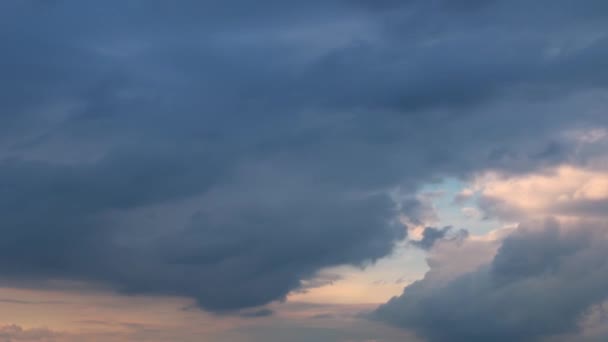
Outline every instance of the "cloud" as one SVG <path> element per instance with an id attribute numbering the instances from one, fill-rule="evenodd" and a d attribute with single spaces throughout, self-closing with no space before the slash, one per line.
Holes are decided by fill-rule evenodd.
<path id="1" fill-rule="evenodd" d="M 339 265 L 364 266 L 390 253 L 394 245 L 405 238 L 405 228 L 397 221 L 402 214 L 425 215 L 421 203 L 408 201 L 423 185 L 445 177 L 466 177 L 488 169 L 516 174 L 564 163 L 584 163 L 585 156 L 563 134 L 576 126 L 602 128 L 608 120 L 597 108 L 606 108 L 606 8 L 603 0 L 571 5 L 566 1 L 467 3 L 457 7 L 445 1 L 372 1 L 252 2 L 185 1 L 169 5 L 162 1 L 113 1 L 77 2 L 4 1 L 0 5 L 0 36 L 3 42 L 0 131 L 0 283 L 26 287 L 48 287 L 56 278 L 105 287 L 121 293 L 192 297 L 206 310 L 223 312 L 255 307 L 283 299 L 324 268 Z"/>
<path id="2" fill-rule="evenodd" d="M 274 311 L 270 309 L 266 308 L 262 308 L 262 309 L 250 311 L 245 311 L 240 313 L 239 316 L 243 318 L 255 318 L 268 317 L 273 315 Z"/>
<path id="3" fill-rule="evenodd" d="M 413 245 L 422 249 L 428 250 L 432 248 L 438 241 L 443 239 L 458 240 L 465 239 L 468 235 L 468 231 L 462 229 L 455 232 L 449 236 L 447 235 L 453 231 L 453 227 L 448 226 L 440 229 L 432 227 L 426 227 L 422 233 L 422 238 L 419 240 L 412 240 L 409 242 Z"/>
<path id="4" fill-rule="evenodd" d="M 596 168 L 590 167 L 584 168 L 565 165 L 526 175 L 504 177 L 493 175 L 482 177 L 478 180 L 476 186 L 480 188 L 479 205 L 486 215 L 490 217 L 495 217 L 505 220 L 516 221 L 532 217 L 541 218 L 547 216 L 552 216 L 569 220 L 580 218 L 600 220 L 605 220 L 608 207 L 608 173 L 605 168 Z"/>
<path id="5" fill-rule="evenodd" d="M 588 311 L 608 298 L 608 265 L 607 261 L 608 241 L 603 227 L 576 227 L 562 228 L 553 220 L 540 227 L 522 226 L 513 234 L 504 240 L 497 254 L 490 263 L 439 284 L 430 276 L 407 287 L 402 295 L 379 307 L 373 315 L 378 319 L 413 331 L 432 342 L 453 341 L 535 341 L 552 336 L 580 333 L 580 324 Z"/>
<path id="6" fill-rule="evenodd" d="M 475 193 L 472 189 L 466 188 L 462 190 L 452 199 L 453 204 L 458 205 L 462 205 L 464 204 L 472 198 L 474 197 Z"/>
<path id="7" fill-rule="evenodd" d="M 410 341 L 415 342 L 419 341 L 416 337 L 409 333 L 373 322 L 357 319 L 340 319 L 333 317 L 319 317 L 299 320 L 272 322 L 275 324 L 248 326 L 236 329 L 231 334 L 227 333 L 219 335 L 213 340 L 222 341 L 283 341 L 287 340 L 294 341 L 348 341 L 359 342 L 376 341 L 387 342 Z"/>
<path id="8" fill-rule="evenodd" d="M 48 329 L 37 328 L 39 329 L 25 329 L 20 326 L 16 325 L 5 325 L 0 327 L 0 338 L 4 342 L 18 342 L 16 341 L 29 342 L 37 341 L 44 342 L 50 342 L 54 340 L 61 335 Z"/>
<path id="9" fill-rule="evenodd" d="M 70 302 L 54 300 L 56 301 L 33 301 L 17 299 L 4 298 L 0 298 L 0 303 L 12 304 L 31 305 L 39 305 L 43 304 L 52 305 L 63 305 L 70 304 L 68 303 Z"/>

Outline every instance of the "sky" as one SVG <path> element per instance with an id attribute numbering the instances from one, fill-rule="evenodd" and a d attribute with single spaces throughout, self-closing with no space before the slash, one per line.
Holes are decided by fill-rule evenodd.
<path id="1" fill-rule="evenodd" d="M 8 0 L 0 2 L 0 321 L 0 341 L 11 342 L 191 342 L 299 342 L 469 342 L 486 341 L 559 342 L 608 340 L 608 38 L 608 3 L 604 0 L 310 0 L 208 1 L 122 0 Z"/>

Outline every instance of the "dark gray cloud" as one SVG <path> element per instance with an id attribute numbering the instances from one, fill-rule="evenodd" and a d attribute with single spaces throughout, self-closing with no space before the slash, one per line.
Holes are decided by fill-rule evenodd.
<path id="1" fill-rule="evenodd" d="M 245 311 L 240 313 L 239 316 L 245 318 L 255 318 L 268 317 L 273 315 L 274 314 L 273 310 L 267 308 L 264 308 L 256 310 L 250 311 L 252 310 Z"/>
<path id="2" fill-rule="evenodd" d="M 491 263 L 473 272 L 465 274 L 439 287 L 428 277 L 407 287 L 402 295 L 381 306 L 374 314 L 376 318 L 398 326 L 410 329 L 432 342 L 457 341 L 537 341 L 548 337 L 578 332 L 580 322 L 588 311 L 608 298 L 608 241 L 602 227 L 577 227 L 573 230 L 560 228 L 556 222 L 549 222 L 543 227 L 520 227 L 518 231 L 505 240 Z"/>
<path id="3" fill-rule="evenodd" d="M 411 197 L 420 186 L 447 176 L 463 177 L 487 168 L 520 173 L 556 163 L 579 161 L 574 149 L 561 141 L 564 129 L 605 125 L 608 118 L 594 110 L 606 104 L 601 94 L 606 85 L 606 8 L 603 1 L 574 2 L 468 1 L 456 7 L 449 1 L 265 1 L 257 2 L 183 1 L 177 4 L 160 1 L 5 1 L 0 4 L 0 40 L 2 44 L 0 94 L 0 281 L 23 286 L 47 286 L 50 279 L 77 280 L 110 287 L 123 293 L 191 296 L 204 308 L 219 311 L 256 307 L 283 298 L 324 267 L 346 264 L 364 265 L 386 255 L 406 233 L 396 220 L 400 212 L 409 213 L 421 205 L 388 195 L 397 188 Z"/>
<path id="4" fill-rule="evenodd" d="M 468 235 L 468 231 L 461 229 L 454 232 L 453 227 L 447 226 L 442 228 L 428 227 L 425 228 L 422 234 L 422 239 L 418 240 L 411 240 L 410 243 L 415 246 L 423 249 L 428 250 L 432 248 L 436 242 L 443 239 L 456 240 L 460 240 L 466 238 Z"/>
<path id="5" fill-rule="evenodd" d="M 429 198 L 419 197 L 406 197 L 399 200 L 400 206 L 400 210 L 402 214 L 411 224 L 416 225 L 422 225 L 426 223 L 424 222 L 429 222 L 437 220 L 437 214 L 434 207 L 432 202 Z"/>
<path id="6" fill-rule="evenodd" d="M 605 218 L 608 214 L 608 199 L 603 198 L 601 199 L 586 199 L 564 204 L 556 205 L 555 213 L 562 213 L 567 215 L 590 218 Z"/>
<path id="7" fill-rule="evenodd" d="M 452 228 L 448 226 L 440 229 L 432 227 L 427 227 L 424 229 L 422 239 L 418 241 L 412 241 L 411 243 L 416 246 L 420 248 L 428 250 L 428 249 L 432 248 L 436 241 L 441 239 L 445 237 L 448 231 Z"/>

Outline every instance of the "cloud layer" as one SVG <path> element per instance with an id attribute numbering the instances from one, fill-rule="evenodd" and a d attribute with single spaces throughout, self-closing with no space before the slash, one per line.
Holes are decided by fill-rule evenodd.
<path id="1" fill-rule="evenodd" d="M 4 1 L 0 5 L 0 35 L 3 46 L 0 88 L 0 282 L 17 286 L 50 287 L 57 278 L 108 287 L 122 293 L 194 297 L 203 308 L 219 312 L 258 306 L 283 298 L 323 268 L 342 264 L 363 265 L 386 255 L 407 235 L 398 218 L 415 206 L 394 195 L 395 190 L 410 197 L 424 184 L 448 176 L 465 177 L 490 168 L 515 174 L 565 162 L 585 163 L 583 156 L 563 134 L 575 126 L 583 128 L 605 126 L 608 117 L 597 110 L 606 107 L 607 13 L 605 1 L 508 1 L 432 1 L 260 1 L 256 2 L 182 1 L 178 4 L 161 1 L 29 1 Z"/>

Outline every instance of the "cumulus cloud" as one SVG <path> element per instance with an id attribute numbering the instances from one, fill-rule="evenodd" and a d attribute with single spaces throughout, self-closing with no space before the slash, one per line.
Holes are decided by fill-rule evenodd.
<path id="1" fill-rule="evenodd" d="M 377 319 L 412 330 L 431 342 L 458 341 L 539 341 L 544 338 L 566 334 L 577 334 L 588 312 L 608 297 L 608 239 L 604 227 L 562 227 L 555 221 L 550 221 L 541 227 L 523 226 L 503 241 L 495 257 L 487 264 L 439 283 L 433 275 L 433 265 L 427 277 L 407 287 L 402 295 L 394 298 L 377 309 L 374 315 Z"/>
<path id="2" fill-rule="evenodd" d="M 608 219 L 608 171 L 604 168 L 583 168 L 565 165 L 526 175 L 512 176 L 487 175 L 476 182 L 479 189 L 479 206 L 487 216 L 494 217 L 509 221 L 518 221 L 533 217 L 551 216 L 567 220 L 583 218 L 587 219 L 604 220 Z"/>
<path id="3" fill-rule="evenodd" d="M 0 65 L 0 189 L 0 283 L 34 287 L 49 286 L 49 280 L 64 279 L 109 287 L 122 293 L 194 297 L 203 308 L 221 312 L 259 306 L 282 298 L 326 267 L 346 264 L 362 266 L 387 255 L 406 234 L 398 219 L 420 207 L 391 195 L 396 189 L 412 197 L 424 184 L 449 176 L 463 177 L 489 169 L 515 174 L 565 162 L 582 163 L 584 158 L 563 134 L 574 126 L 602 128 L 608 119 L 596 110 L 607 106 L 606 2 L 535 1 L 467 1 L 457 5 L 449 1 L 243 1 L 225 2 L 105 1 L 5 1 L 0 4 L 0 33 L 4 51 Z"/>

